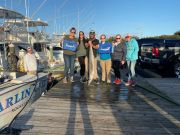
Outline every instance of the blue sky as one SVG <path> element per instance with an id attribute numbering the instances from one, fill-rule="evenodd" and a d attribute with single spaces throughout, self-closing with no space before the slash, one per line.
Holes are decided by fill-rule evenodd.
<path id="1" fill-rule="evenodd" d="M 69 28 L 73 26 L 85 32 L 86 34 L 92 29 L 96 31 L 98 35 L 103 33 L 109 36 L 119 33 L 123 36 L 128 33 L 142 37 L 150 36 L 154 36 L 166 34 L 172 34 L 178 30 L 180 30 L 180 0 L 113 0 L 109 1 L 103 0 L 26 0 L 29 1 L 29 14 L 30 18 L 35 12 L 34 19 L 41 18 L 42 20 L 46 20 L 50 25 L 46 28 L 48 33 L 58 32 L 56 33 L 68 32 Z M 8 7 L 18 11 L 25 15 L 25 7 L 24 0 L 0 0 L 0 5 Z M 39 11 L 36 13 L 37 9 Z"/>

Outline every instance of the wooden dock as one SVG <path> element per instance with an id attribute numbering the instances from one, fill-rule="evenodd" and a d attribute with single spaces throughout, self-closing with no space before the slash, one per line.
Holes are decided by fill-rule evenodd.
<path id="1" fill-rule="evenodd" d="M 180 79 L 176 78 L 146 78 L 146 79 L 148 82 L 150 84 L 157 88 L 158 90 L 164 93 L 174 100 L 178 103 L 180 104 Z"/>
<path id="2" fill-rule="evenodd" d="M 28 130 L 23 130 L 18 133 L 24 135 L 93 135 L 149 135 L 176 135 L 180 134 L 180 109 L 178 106 L 174 105 L 159 97 L 141 89 L 137 87 L 133 88 L 126 88 L 124 84 L 118 85 L 120 86 L 101 84 L 92 86 L 88 86 L 77 81 L 71 84 L 63 84 L 61 81 L 57 84 L 23 113 L 16 120 L 13 124 L 13 127 L 19 129 L 24 129 L 28 128 Z"/>

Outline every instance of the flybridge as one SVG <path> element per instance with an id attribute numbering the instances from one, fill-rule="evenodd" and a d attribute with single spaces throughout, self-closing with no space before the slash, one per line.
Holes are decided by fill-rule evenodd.
<path id="1" fill-rule="evenodd" d="M 27 88 L 27 89 L 21 91 L 14 94 L 14 96 L 11 96 L 5 99 L 2 98 L 0 102 L 0 112 L 1 112 L 6 109 L 7 109 L 13 105 L 14 105 L 21 101 L 27 97 L 30 97 L 31 93 L 31 88 Z"/>

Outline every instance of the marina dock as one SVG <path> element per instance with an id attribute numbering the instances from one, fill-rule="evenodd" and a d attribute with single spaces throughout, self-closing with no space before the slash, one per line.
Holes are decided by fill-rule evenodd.
<path id="1" fill-rule="evenodd" d="M 71 84 L 63 84 L 61 80 L 43 96 L 39 99 L 30 107 L 22 114 L 16 119 L 12 126 L 17 129 L 25 129 L 23 130 L 19 130 L 18 134 L 25 135 L 42 135 L 46 134 L 53 135 L 79 135 L 83 134 L 90 135 L 96 134 L 97 135 L 167 135 L 171 134 L 176 135 L 180 134 L 180 107 L 169 102 L 162 98 L 158 96 L 148 92 L 138 87 L 126 87 L 123 82 L 120 86 L 101 84 L 92 86 L 88 86 L 79 82 L 77 77 L 77 81 Z"/>
<path id="2" fill-rule="evenodd" d="M 180 135 L 180 31 L 178 23 L 180 17 L 178 5 L 180 5 L 180 0 L 170 1 L 138 1 L 99 1 L 91 0 L 87 1 L 49 0 L 36 0 L 36 2 L 32 0 L 1 0 L 0 3 L 0 135 Z M 67 79 L 73 81 L 76 81 L 71 83 L 65 83 Z M 113 80 L 116 84 L 112 84 Z"/>
<path id="3" fill-rule="evenodd" d="M 180 104 L 180 79 L 174 78 L 148 78 L 146 79 L 147 81 L 148 82 L 155 87 L 160 91 L 167 95 L 168 96 L 172 99 L 176 101 L 176 102 Z"/>

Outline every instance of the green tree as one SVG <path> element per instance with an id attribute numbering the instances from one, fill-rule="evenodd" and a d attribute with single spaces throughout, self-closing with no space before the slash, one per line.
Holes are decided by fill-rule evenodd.
<path id="1" fill-rule="evenodd" d="M 179 31 L 177 31 L 173 34 L 176 35 L 180 35 L 180 29 Z"/>

